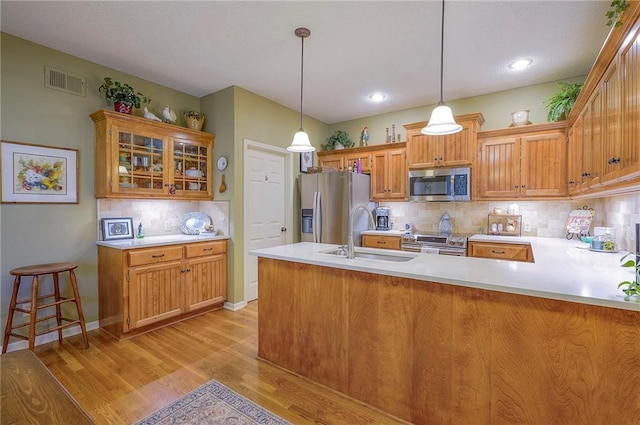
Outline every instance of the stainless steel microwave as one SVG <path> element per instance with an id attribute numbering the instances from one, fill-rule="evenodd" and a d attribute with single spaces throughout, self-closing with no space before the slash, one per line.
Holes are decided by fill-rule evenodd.
<path id="1" fill-rule="evenodd" d="M 442 168 L 415 170 L 409 170 L 409 196 L 410 200 L 419 202 L 434 201 L 470 201 L 471 197 L 471 171 L 469 167 L 464 167 L 460 168 Z"/>

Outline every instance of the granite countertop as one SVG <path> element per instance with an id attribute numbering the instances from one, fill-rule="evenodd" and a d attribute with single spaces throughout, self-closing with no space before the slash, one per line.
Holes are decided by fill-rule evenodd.
<path id="1" fill-rule="evenodd" d="M 281 260 L 408 278 L 553 299 L 631 310 L 640 311 L 640 302 L 624 301 L 624 293 L 617 287 L 619 282 L 634 279 L 633 268 L 620 268 L 620 260 L 627 252 L 611 253 L 591 252 L 588 245 L 578 240 L 567 240 L 563 238 L 517 237 L 474 235 L 468 240 L 531 244 L 535 263 L 440 255 L 384 250 L 372 248 L 356 248 L 357 251 L 389 254 L 413 257 L 409 262 L 396 262 L 358 258 L 352 259 L 324 253 L 339 246 L 306 242 L 250 251 L 250 255 Z"/>
<path id="2" fill-rule="evenodd" d="M 189 235 L 181 234 L 145 237 L 141 239 L 128 239 L 108 241 L 96 241 L 97 245 L 124 250 L 127 249 L 149 247 L 164 245 L 180 244 L 187 243 L 212 241 L 229 239 L 229 236 L 221 235 L 217 235 L 213 233 L 204 233 L 200 235 Z"/>

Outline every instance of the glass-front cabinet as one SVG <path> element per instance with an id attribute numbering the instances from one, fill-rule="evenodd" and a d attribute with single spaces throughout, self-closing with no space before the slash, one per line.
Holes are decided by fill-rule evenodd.
<path id="1" fill-rule="evenodd" d="M 95 196 L 99 198 L 147 198 L 170 199 L 213 199 L 212 163 L 214 135 L 173 125 L 161 123 L 142 118 L 107 110 L 101 110 L 91 115 L 95 126 L 95 177 Z"/>

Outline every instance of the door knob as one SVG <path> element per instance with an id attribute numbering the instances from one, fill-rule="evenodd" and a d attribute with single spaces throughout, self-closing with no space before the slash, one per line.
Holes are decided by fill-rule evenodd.
<path id="1" fill-rule="evenodd" d="M 281 227 L 281 232 L 286 232 L 287 228 L 286 230 L 286 227 Z"/>

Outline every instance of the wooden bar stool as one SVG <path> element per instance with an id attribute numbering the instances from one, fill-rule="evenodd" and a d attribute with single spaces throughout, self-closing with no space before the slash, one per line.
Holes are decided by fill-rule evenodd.
<path id="1" fill-rule="evenodd" d="M 2 353 L 6 353 L 10 336 L 29 341 L 29 350 L 34 350 L 36 336 L 58 330 L 58 341 L 62 344 L 62 330 L 73 325 L 80 325 L 84 341 L 85 348 L 89 347 L 87 332 L 74 270 L 79 265 L 71 263 L 53 263 L 21 267 L 11 270 L 10 274 L 15 276 L 13 289 L 3 341 Z M 58 273 L 69 272 L 74 297 L 62 297 L 60 293 Z M 21 278 L 32 276 L 31 298 L 18 301 L 17 299 Z M 39 276 L 51 274 L 53 277 L 53 294 L 39 296 Z M 61 311 L 61 304 L 75 302 L 78 319 L 63 317 Z M 36 323 L 56 318 L 57 326 L 36 332 Z M 29 314 L 29 321 L 13 326 L 13 320 L 15 311 Z M 45 317 L 37 318 L 38 309 L 55 307 L 55 313 Z M 29 325 L 29 336 L 13 332 L 14 330 Z M 30 303 L 29 309 L 17 306 Z M 42 302 L 49 299 L 54 301 Z"/>

